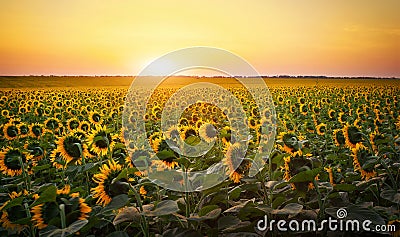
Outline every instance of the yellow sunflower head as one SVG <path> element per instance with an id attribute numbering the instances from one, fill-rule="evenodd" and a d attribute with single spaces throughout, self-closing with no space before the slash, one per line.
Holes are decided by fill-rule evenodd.
<path id="1" fill-rule="evenodd" d="M 346 144 L 346 140 L 343 134 L 343 130 L 341 129 L 336 129 L 333 131 L 333 135 L 334 141 L 336 146 L 338 147 L 342 145 Z"/>
<path id="2" fill-rule="evenodd" d="M 7 208 L 6 207 L 9 202 L 14 199 L 23 195 L 24 196 L 28 195 L 28 193 L 25 189 L 24 191 L 16 192 L 15 191 L 9 194 L 10 200 L 6 201 L 0 208 L 1 218 L 0 217 L 1 226 L 6 229 L 12 231 L 17 231 L 18 234 L 23 230 L 29 226 L 27 225 L 15 223 L 19 220 L 27 217 L 26 211 L 23 205 L 15 205 L 11 207 Z"/>
<path id="3" fill-rule="evenodd" d="M 373 157 L 373 154 L 370 154 L 367 147 L 366 147 L 360 143 L 357 143 L 354 148 L 350 149 L 352 150 L 352 152 L 354 171 L 358 171 L 361 173 L 361 177 L 366 180 L 376 176 L 376 172 L 374 169 L 375 163 L 376 165 L 376 161 Z"/>
<path id="4" fill-rule="evenodd" d="M 225 156 L 222 161 L 227 168 L 227 172 L 226 173 L 230 176 L 233 174 L 242 162 L 245 156 L 246 152 L 243 146 L 238 142 L 232 144 L 230 142 L 227 148 Z"/>
<path id="5" fill-rule="evenodd" d="M 112 198 L 120 194 L 127 193 L 129 189 L 124 183 L 118 180 L 114 180 L 119 174 L 122 169 L 122 166 L 113 160 L 109 160 L 107 164 L 103 164 L 101 168 L 99 173 L 93 175 L 93 182 L 97 183 L 97 187 L 91 189 L 93 197 L 97 199 L 96 203 L 104 206 L 111 202 Z"/>
<path id="6" fill-rule="evenodd" d="M 73 223 L 78 220 L 86 220 L 92 210 L 86 203 L 84 199 L 80 197 L 79 193 L 70 193 L 70 188 L 68 185 L 63 188 L 56 191 L 56 201 L 42 203 L 31 208 L 32 217 L 32 221 L 35 227 L 39 229 L 44 229 L 50 225 L 58 228 L 62 227 L 60 218 L 59 217 L 61 211 L 64 211 L 65 215 L 65 221 L 67 226 L 69 226 Z M 61 210 L 61 206 L 64 206 L 65 209 Z"/>
<path id="7" fill-rule="evenodd" d="M 17 148 L 13 148 L 9 147 L 4 149 L 0 152 L 0 170 L 4 175 L 13 176 L 21 175 L 24 168 L 28 173 L 32 173 L 33 172 L 29 169 L 32 167 L 36 165 L 36 163 L 33 159 L 33 157 L 31 154 L 24 152 Z M 26 166 L 28 167 L 22 167 L 22 165 Z"/>
<path id="8" fill-rule="evenodd" d="M 82 163 L 82 159 L 88 156 L 87 147 L 87 145 L 83 142 L 82 138 L 76 135 L 72 134 L 68 134 L 64 136 L 59 138 L 56 142 L 57 146 L 57 150 L 61 155 L 66 164 L 72 163 L 76 164 L 80 164 Z"/>
<path id="9" fill-rule="evenodd" d="M 78 119 L 74 117 L 75 118 L 71 118 L 67 120 L 67 126 L 69 130 L 73 130 L 79 127 L 80 123 Z"/>
<path id="10" fill-rule="evenodd" d="M 103 120 L 100 113 L 96 111 L 91 111 L 89 114 L 88 118 L 91 123 L 97 125 L 98 125 L 102 124 Z"/>
<path id="11" fill-rule="evenodd" d="M 46 120 L 45 119 L 44 125 L 45 129 L 51 130 L 52 131 L 56 131 L 63 125 L 60 122 L 60 120 L 54 117 L 51 117 Z"/>
<path id="12" fill-rule="evenodd" d="M 326 124 L 322 123 L 320 123 L 320 124 L 316 126 L 316 128 L 317 134 L 321 136 L 325 135 L 326 129 Z"/>
<path id="13" fill-rule="evenodd" d="M 213 125 L 209 123 L 204 123 L 199 129 L 199 134 L 202 139 L 208 143 L 210 143 L 214 142 L 217 138 L 218 132 Z"/>
<path id="14" fill-rule="evenodd" d="M 45 133 L 45 129 L 42 124 L 36 123 L 34 123 L 29 126 L 30 132 L 30 136 L 35 138 L 39 138 L 40 137 Z"/>
<path id="15" fill-rule="evenodd" d="M 98 126 L 100 125 L 96 126 L 96 129 L 92 130 L 88 138 L 90 150 L 94 152 L 99 156 L 105 156 L 110 150 L 111 152 L 115 145 L 115 140 L 118 135 L 112 135 L 110 131 L 105 127 L 107 126 Z"/>
<path id="16" fill-rule="evenodd" d="M 16 125 L 11 121 L 9 122 L 3 126 L 3 131 L 4 137 L 8 140 L 12 140 L 17 138 L 19 134 L 19 133 L 18 129 Z"/>
<path id="17" fill-rule="evenodd" d="M 356 146 L 356 144 L 361 143 L 363 140 L 362 134 L 359 127 L 358 127 L 354 125 L 350 125 L 347 123 L 343 128 L 343 134 L 345 138 L 345 142 L 348 148 L 355 148 Z"/>
<path id="18" fill-rule="evenodd" d="M 90 123 L 87 121 L 81 121 L 79 124 L 79 129 L 84 130 L 82 131 L 88 132 L 90 129 Z"/>

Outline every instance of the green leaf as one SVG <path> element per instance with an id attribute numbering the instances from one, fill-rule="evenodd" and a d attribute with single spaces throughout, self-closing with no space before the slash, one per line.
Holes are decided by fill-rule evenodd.
<path id="1" fill-rule="evenodd" d="M 192 217 L 186 218 L 189 220 L 200 221 L 214 219 L 218 217 L 221 213 L 221 208 L 215 208 L 216 205 L 211 205 L 203 208 L 199 211 L 199 215 L 196 214 L 191 216 Z"/>
<path id="2" fill-rule="evenodd" d="M 337 184 L 333 186 L 333 189 L 337 191 L 341 191 L 350 192 L 355 190 L 355 186 L 352 184 L 347 184 L 343 183 L 345 184 Z"/>
<path id="3" fill-rule="evenodd" d="M 309 182 L 313 181 L 318 174 L 321 170 L 321 168 L 314 168 L 316 169 L 306 170 L 301 172 L 293 176 L 289 181 L 290 183 L 299 182 Z"/>
<path id="4" fill-rule="evenodd" d="M 115 231 L 106 236 L 109 237 L 129 237 L 128 233 L 127 233 L 124 231 Z"/>
<path id="5" fill-rule="evenodd" d="M 121 210 L 114 219 L 113 222 L 114 225 L 117 225 L 124 222 L 139 222 L 140 220 L 140 216 L 141 216 L 137 208 L 135 207 L 126 207 Z"/>
<path id="6" fill-rule="evenodd" d="M 162 160 L 170 158 L 176 158 L 176 157 L 173 151 L 169 150 L 163 150 L 161 151 L 156 154 L 159 159 Z"/>
<path id="7" fill-rule="evenodd" d="M 238 225 L 241 221 L 237 217 L 228 215 L 230 216 L 224 216 L 218 219 L 218 229 L 220 230 L 224 229 Z"/>
<path id="8" fill-rule="evenodd" d="M 90 171 L 96 168 L 97 166 L 97 164 L 95 163 L 90 163 L 86 164 L 83 168 L 82 172 L 89 171 Z"/>
<path id="9" fill-rule="evenodd" d="M 395 190 L 385 190 L 383 191 L 382 191 L 380 196 L 385 199 L 390 201 L 394 203 L 400 204 L 400 193 Z"/>
<path id="10" fill-rule="evenodd" d="M 32 170 L 36 172 L 39 171 L 49 169 L 51 166 L 51 164 L 46 164 L 44 165 L 39 166 L 35 166 L 31 169 L 34 169 Z"/>
<path id="11" fill-rule="evenodd" d="M 217 205 L 210 205 L 202 207 L 198 214 L 200 215 L 198 216 L 203 216 L 210 212 L 211 211 L 219 208 L 219 206 Z"/>
<path id="12" fill-rule="evenodd" d="M 88 223 L 88 220 L 78 220 L 74 222 L 69 226 L 63 229 L 58 229 L 58 228 L 40 232 L 39 236 L 54 237 L 63 237 L 68 236 L 77 232 L 84 226 Z"/>
<path id="13" fill-rule="evenodd" d="M 104 212 L 115 210 L 120 208 L 124 206 L 125 206 L 128 201 L 128 195 L 124 194 L 120 194 L 120 195 L 113 197 L 111 201 L 111 202 L 101 211 Z"/>
<path id="14" fill-rule="evenodd" d="M 274 210 L 270 213 L 275 214 L 291 215 L 294 216 L 301 212 L 303 208 L 303 205 L 296 203 L 288 203 L 284 208 L 276 210 Z"/>
<path id="15" fill-rule="evenodd" d="M 283 203 L 286 201 L 286 198 L 281 195 L 277 197 L 273 200 L 272 204 L 272 208 L 277 208 Z"/>
<path id="16" fill-rule="evenodd" d="M 16 206 L 21 205 L 24 199 L 24 196 L 20 196 L 22 197 L 18 197 L 11 200 L 4 206 L 2 207 L 4 208 L 0 208 L 0 210 L 6 210 L 12 207 Z"/>
<path id="17" fill-rule="evenodd" d="M 228 194 L 230 198 L 231 199 L 235 199 L 239 198 L 242 191 L 243 190 L 239 187 L 235 187 L 235 188 L 229 191 Z"/>
<path id="18" fill-rule="evenodd" d="M 159 202 L 156 207 L 152 210 L 144 210 L 143 214 L 147 216 L 160 216 L 172 214 L 178 212 L 179 210 L 177 202 L 172 200 L 164 200 L 160 202 Z"/>
<path id="19" fill-rule="evenodd" d="M 188 237 L 186 236 L 195 237 L 200 237 L 205 236 L 201 234 L 192 229 L 174 228 L 172 229 L 167 229 L 162 235 L 162 236 L 167 237 Z"/>
<path id="20" fill-rule="evenodd" d="M 187 143 L 189 145 L 194 146 L 198 144 L 199 142 L 200 144 L 201 139 L 199 137 L 195 136 L 189 136 L 186 140 L 185 138 L 185 143 Z"/>
<path id="21" fill-rule="evenodd" d="M 43 203 L 50 202 L 55 202 L 56 200 L 57 192 L 56 194 L 57 190 L 56 186 L 52 185 L 50 185 L 41 193 L 39 198 L 32 203 L 30 207 L 32 207 Z"/>
<path id="22" fill-rule="evenodd" d="M 182 165 L 186 168 L 188 168 L 192 163 L 190 160 L 184 157 L 182 157 L 175 160 L 179 163 L 178 164 Z"/>

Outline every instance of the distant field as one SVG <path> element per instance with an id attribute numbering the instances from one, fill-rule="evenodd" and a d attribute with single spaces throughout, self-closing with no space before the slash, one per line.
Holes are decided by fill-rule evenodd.
<path id="1" fill-rule="evenodd" d="M 2 76 L 0 79 L 0 88 L 40 88 L 91 87 L 129 87 L 135 77 L 105 76 L 98 77 L 78 76 L 64 76 L 60 77 L 40 76 Z M 348 79 L 326 78 L 303 78 L 299 79 L 293 78 L 268 78 L 264 80 L 269 87 L 277 87 L 282 86 L 286 87 L 311 86 L 321 85 L 328 86 L 341 86 L 384 85 L 393 85 L 400 86 L 400 79 Z M 180 86 L 198 82 L 211 82 L 221 85 L 230 86 L 236 84 L 236 80 L 228 78 L 200 78 L 179 76 L 167 79 L 163 84 L 165 86 Z M 251 80 L 251 78 L 247 78 L 246 80 Z"/>

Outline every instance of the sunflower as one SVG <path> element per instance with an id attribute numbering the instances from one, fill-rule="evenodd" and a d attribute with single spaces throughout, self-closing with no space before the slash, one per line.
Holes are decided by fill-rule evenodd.
<path id="1" fill-rule="evenodd" d="M 17 231 L 19 233 L 24 229 L 28 227 L 28 225 L 26 225 L 14 223 L 16 221 L 23 218 L 26 218 L 26 212 L 22 205 L 16 205 L 7 209 L 8 210 L 3 210 L 4 207 L 12 200 L 23 195 L 28 195 L 28 192 L 25 190 L 18 193 L 14 191 L 8 195 L 12 199 L 7 201 L 0 207 L 0 210 L 2 213 L 0 220 L 3 228 L 13 231 Z"/>
<path id="2" fill-rule="evenodd" d="M 289 165 L 291 161 L 291 156 L 287 156 L 283 158 L 284 160 L 284 166 L 281 166 L 281 171 L 284 171 L 283 179 L 286 181 L 289 181 L 291 178 L 292 177 L 291 174 L 290 166 Z M 291 182 L 291 186 L 293 190 L 295 189 L 295 185 L 292 183 Z"/>
<path id="3" fill-rule="evenodd" d="M 231 136 L 233 131 L 231 129 L 229 126 L 225 126 L 220 132 L 222 139 L 223 143 L 227 146 L 236 142 L 235 140 L 231 140 L 231 139 L 235 139 L 235 137 L 233 136 Z"/>
<path id="4" fill-rule="evenodd" d="M 347 115 L 343 112 L 340 112 L 338 116 L 338 121 L 343 124 L 344 123 L 346 123 L 347 119 Z"/>
<path id="5" fill-rule="evenodd" d="M 80 123 L 78 119 L 76 118 L 71 118 L 67 120 L 67 126 L 69 130 L 73 130 L 79 127 Z"/>
<path id="6" fill-rule="evenodd" d="M 177 140 L 180 136 L 180 132 L 178 127 L 176 126 L 171 126 L 165 133 L 165 137 L 170 140 Z"/>
<path id="7" fill-rule="evenodd" d="M 147 192 L 144 186 L 141 186 L 139 190 L 139 194 L 143 196 L 144 197 L 147 193 Z"/>
<path id="8" fill-rule="evenodd" d="M 297 107 L 295 105 L 291 105 L 289 108 L 290 113 L 292 114 L 296 113 Z"/>
<path id="9" fill-rule="evenodd" d="M 9 122 L 3 126 L 3 131 L 4 137 L 8 140 L 12 140 L 18 137 L 19 134 L 17 126 L 10 120 L 10 122 Z"/>
<path id="10" fill-rule="evenodd" d="M 217 135 L 218 133 L 214 126 L 213 125 L 209 123 L 204 123 L 199 129 L 199 133 L 200 137 L 208 143 L 212 143 L 213 142 L 217 139 Z"/>
<path id="11" fill-rule="evenodd" d="M 44 149 L 40 146 L 40 142 L 35 140 L 30 141 L 32 142 L 26 142 L 24 145 L 24 149 L 28 150 L 33 157 L 36 161 L 40 161 L 43 157 L 45 154 L 45 149 Z"/>
<path id="12" fill-rule="evenodd" d="M 133 149 L 129 151 L 129 153 L 130 155 L 125 157 L 125 164 L 127 164 L 127 166 L 131 168 L 135 167 L 135 166 L 133 162 L 141 166 L 137 168 L 145 168 L 149 165 L 148 164 L 150 161 L 151 154 L 146 150 L 143 149 L 145 148 L 138 149 L 140 148 L 133 148 Z M 141 176 L 140 172 L 136 174 L 139 176 Z"/>
<path id="13" fill-rule="evenodd" d="M 320 123 L 320 124 L 316 126 L 316 128 L 317 134 L 321 136 L 325 135 L 326 129 L 326 124 L 322 123 Z"/>
<path id="14" fill-rule="evenodd" d="M 53 131 L 58 131 L 58 129 L 62 126 L 59 120 L 59 119 L 53 117 L 51 118 L 47 118 L 49 119 L 45 120 L 44 125 L 45 129 L 47 129 Z"/>
<path id="15" fill-rule="evenodd" d="M 90 123 L 87 121 L 81 121 L 79 124 L 79 129 L 80 129 L 87 132 L 88 130 L 89 132 L 90 127 Z"/>
<path id="16" fill-rule="evenodd" d="M 229 178 L 235 183 L 240 183 L 240 181 L 243 177 L 243 175 L 238 173 L 239 172 L 234 171 L 236 172 L 233 172 L 233 173 L 229 175 Z"/>
<path id="17" fill-rule="evenodd" d="M 89 114 L 88 118 L 91 123 L 97 125 L 101 125 L 103 121 L 102 116 L 101 118 L 101 114 L 96 111 L 91 111 Z"/>
<path id="18" fill-rule="evenodd" d="M 245 151 L 241 145 L 241 144 L 237 142 L 233 144 L 229 143 L 225 156 L 222 160 L 222 161 L 227 168 L 226 174 L 229 175 L 230 179 L 236 183 L 240 181 L 241 176 L 236 171 L 236 170 L 242 162 L 243 159 L 245 155 Z"/>
<path id="19" fill-rule="evenodd" d="M 111 135 L 110 131 L 104 126 L 96 125 L 96 129 L 92 130 L 88 138 L 90 150 L 94 152 L 98 155 L 100 156 L 104 156 L 115 147 L 115 140 L 116 139 L 118 135 Z"/>
<path id="20" fill-rule="evenodd" d="M 174 159 L 176 158 L 174 157 L 170 157 L 168 158 L 162 160 L 162 161 L 167 168 L 170 169 L 174 169 L 174 168 L 179 166 L 178 161 L 177 163 Z"/>
<path id="21" fill-rule="evenodd" d="M 93 179 L 94 182 L 97 183 L 97 187 L 91 189 L 94 198 L 98 199 L 96 203 L 105 206 L 110 203 L 113 197 L 126 192 L 129 191 L 125 189 L 125 186 L 121 187 L 119 181 L 113 181 L 118 175 L 122 169 L 122 165 L 118 164 L 113 160 L 108 160 L 108 164 L 104 164 L 100 169 L 100 173 L 94 174 Z"/>
<path id="22" fill-rule="evenodd" d="M 197 132 L 196 128 L 190 125 L 188 126 L 183 126 L 182 129 L 181 137 L 183 141 L 184 141 L 191 136 L 198 136 L 198 132 Z"/>
<path id="23" fill-rule="evenodd" d="M 188 126 L 189 124 L 189 120 L 186 118 L 183 117 L 179 119 L 179 124 L 182 126 Z"/>
<path id="24" fill-rule="evenodd" d="M 397 119 L 396 123 L 395 121 L 396 129 L 400 130 L 400 116 L 398 116 Z"/>
<path id="25" fill-rule="evenodd" d="M 247 123 L 250 129 L 252 129 L 256 130 L 258 125 L 258 122 L 256 118 L 251 116 L 252 117 L 247 118 L 249 119 L 245 118 L 245 123 Z"/>
<path id="26" fill-rule="evenodd" d="M 287 131 L 289 132 L 293 132 L 295 131 L 295 127 L 293 123 L 289 121 L 285 121 L 287 120 L 283 121 L 283 124 Z"/>
<path id="27" fill-rule="evenodd" d="M 61 153 L 57 151 L 57 148 L 50 153 L 50 161 L 51 161 L 53 166 L 58 169 L 65 169 L 67 164 L 66 162 L 61 155 Z"/>
<path id="28" fill-rule="evenodd" d="M 59 138 L 56 142 L 57 146 L 57 152 L 59 152 L 66 163 L 67 164 L 71 162 L 74 162 L 74 164 L 82 164 L 82 158 L 83 156 L 87 157 L 89 155 L 87 149 L 87 145 L 83 142 L 82 138 L 76 135 L 72 134 L 68 134 L 64 136 Z"/>
<path id="29" fill-rule="evenodd" d="M 45 132 L 45 129 L 42 124 L 36 123 L 34 123 L 29 126 L 30 133 L 29 133 L 31 137 L 38 138 L 42 136 Z"/>
<path id="30" fill-rule="evenodd" d="M 79 197 L 79 193 L 70 193 L 70 188 L 68 184 L 62 189 L 58 189 L 56 195 L 56 202 L 50 202 L 42 203 L 31 208 L 32 216 L 31 220 L 38 229 L 43 229 L 49 226 L 50 224 L 59 228 L 61 227 L 61 221 L 58 217 L 61 210 L 59 208 L 60 204 L 64 204 L 66 209 L 64 209 L 66 220 L 66 225 L 69 226 L 74 222 L 78 220 L 86 220 L 92 210 L 86 203 L 84 199 Z M 39 196 L 36 197 L 39 198 Z"/>
<path id="31" fill-rule="evenodd" d="M 301 104 L 299 110 L 301 114 L 306 115 L 307 115 L 308 109 L 306 105 L 305 104 Z"/>
<path id="32" fill-rule="evenodd" d="M 358 127 L 354 125 L 350 125 L 347 123 L 343 128 L 343 134 L 345 138 L 345 142 L 348 148 L 355 148 L 358 143 L 362 142 L 362 135 L 359 127 Z"/>
<path id="33" fill-rule="evenodd" d="M 334 141 L 336 146 L 338 147 L 342 145 L 346 144 L 346 140 L 343 134 L 343 130 L 341 129 L 336 129 L 333 131 L 333 135 Z"/>
<path id="34" fill-rule="evenodd" d="M 278 148 L 283 151 L 293 156 L 294 157 L 303 155 L 302 154 L 302 152 L 299 146 L 299 145 L 298 141 L 301 140 L 301 139 L 297 137 L 294 133 L 290 132 L 281 132 L 277 137 L 277 139 L 281 141 L 283 144 L 283 146 L 279 144 L 278 143 Z"/>
<path id="35" fill-rule="evenodd" d="M 31 169 L 30 171 L 31 166 L 35 166 L 36 164 L 33 159 L 33 157 L 30 153 L 23 152 L 17 148 L 13 148 L 9 147 L 4 149 L 0 152 L 0 171 L 5 175 L 12 176 L 21 175 L 23 171 L 23 167 L 21 165 L 21 161 L 23 165 L 24 164 L 28 164 L 28 168 L 27 172 L 32 173 Z"/>
<path id="36" fill-rule="evenodd" d="M 9 110 L 5 109 L 4 108 L 1 112 L 1 115 L 6 118 L 7 118 L 11 115 L 10 114 Z"/>
<path id="37" fill-rule="evenodd" d="M 354 171 L 360 171 L 362 179 L 368 180 L 372 177 L 376 177 L 376 171 L 373 170 L 373 166 L 371 169 L 371 167 L 364 169 L 362 164 L 360 163 L 365 163 L 369 158 L 372 155 L 368 153 L 368 149 L 363 145 L 361 143 L 357 143 L 354 148 L 350 149 L 352 150 L 352 152 Z"/>
<path id="38" fill-rule="evenodd" d="M 377 141 L 385 139 L 385 136 L 378 131 L 374 131 L 370 134 L 369 139 L 370 137 L 370 142 L 374 152 L 377 153 L 378 153 L 378 148 Z"/>
<path id="39" fill-rule="evenodd" d="M 27 124 L 23 123 L 19 123 L 17 126 L 18 130 L 19 133 L 21 138 L 27 137 L 29 134 L 29 126 Z"/>

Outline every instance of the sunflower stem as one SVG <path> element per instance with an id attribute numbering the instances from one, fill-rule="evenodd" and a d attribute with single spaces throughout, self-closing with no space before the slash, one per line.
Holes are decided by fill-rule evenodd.
<path id="1" fill-rule="evenodd" d="M 140 225 L 142 230 L 145 237 L 148 237 L 149 235 L 148 228 L 148 224 L 145 216 L 143 215 L 141 215 L 141 225 Z M 136 200 L 139 207 L 140 212 L 144 213 L 143 212 L 143 206 L 142 204 L 140 195 L 132 185 L 129 185 L 129 186 L 131 190 L 134 194 Z"/>
<path id="2" fill-rule="evenodd" d="M 313 182 L 315 189 L 317 193 L 318 203 L 320 210 L 318 213 L 318 219 L 320 219 L 324 214 L 324 205 L 322 201 L 321 195 L 318 185 L 317 180 L 314 179 Z"/>
<path id="3" fill-rule="evenodd" d="M 22 162 L 22 157 L 18 157 L 19 162 L 21 167 L 23 177 L 27 192 L 28 191 L 30 191 L 30 180 L 28 183 L 28 178 L 29 178 L 26 173 L 25 169 L 25 165 L 23 161 Z"/>
<path id="4" fill-rule="evenodd" d="M 59 206 L 60 210 L 61 226 L 62 229 L 65 229 L 66 227 L 66 221 L 65 210 L 65 206 L 64 204 L 60 204 Z"/>
<path id="5" fill-rule="evenodd" d="M 24 203 L 24 206 L 26 214 L 29 219 L 31 219 L 31 215 L 28 203 Z M 35 236 L 36 236 L 36 228 L 34 228 L 31 226 L 30 225 L 31 235 L 32 237 Z"/>
<path id="6" fill-rule="evenodd" d="M 272 158 L 271 153 L 268 157 L 269 166 L 268 171 L 268 175 L 269 181 L 272 181 Z M 272 203 L 273 191 L 271 187 L 269 190 L 269 197 L 268 197 L 270 204 L 271 209 L 272 207 Z M 265 190 L 265 185 L 263 185 L 263 186 Z"/>

